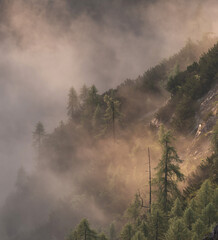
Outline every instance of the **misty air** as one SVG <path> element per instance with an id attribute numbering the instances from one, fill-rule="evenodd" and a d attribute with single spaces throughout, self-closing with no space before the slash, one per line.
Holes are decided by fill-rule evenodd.
<path id="1" fill-rule="evenodd" d="M 218 38 L 218 2 L 214 0 L 64 0 L 0 0 L 0 240 L 218 240 Z"/>

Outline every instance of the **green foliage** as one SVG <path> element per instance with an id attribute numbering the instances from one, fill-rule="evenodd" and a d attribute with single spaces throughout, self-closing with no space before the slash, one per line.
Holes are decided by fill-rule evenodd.
<path id="1" fill-rule="evenodd" d="M 136 222 L 137 218 L 140 216 L 140 212 L 142 207 L 141 206 L 141 202 L 138 194 L 136 194 L 135 197 L 134 201 L 131 203 L 126 212 L 129 218 L 135 222 Z"/>
<path id="2" fill-rule="evenodd" d="M 77 93 L 75 89 L 72 87 L 69 92 L 68 97 L 67 113 L 70 118 L 74 120 L 78 121 L 79 111 L 80 107 L 79 98 Z"/>
<path id="3" fill-rule="evenodd" d="M 96 240 L 97 238 L 97 233 L 93 230 L 90 228 L 89 223 L 87 219 L 83 219 L 79 224 L 75 230 L 71 232 L 67 238 L 67 240 Z M 102 240 L 107 240 L 107 238 L 102 234 L 101 233 L 100 238 Z"/>
<path id="4" fill-rule="evenodd" d="M 112 96 L 106 94 L 104 97 L 104 101 L 106 104 L 106 108 L 104 116 L 105 126 L 105 131 L 112 129 L 113 135 L 114 139 L 115 137 L 115 122 L 121 122 L 121 120 L 123 116 L 121 113 L 120 108 L 120 102 L 117 100 Z"/>
<path id="5" fill-rule="evenodd" d="M 120 236 L 122 240 L 131 240 L 131 238 L 132 238 L 134 234 L 134 230 L 131 224 L 126 224 L 123 228 L 121 232 Z"/>
<path id="6" fill-rule="evenodd" d="M 156 169 L 157 169 L 156 177 L 153 182 L 157 185 L 158 189 L 158 201 L 164 212 L 168 212 L 172 204 L 172 202 L 178 194 L 180 194 L 178 189 L 177 187 L 177 183 L 178 181 L 182 181 L 184 179 L 184 175 L 180 172 L 180 169 L 179 164 L 183 162 L 182 161 L 177 154 L 177 153 L 175 149 L 172 145 L 171 146 L 173 137 L 170 131 L 166 131 L 163 126 L 160 129 L 160 141 L 162 148 L 162 153 L 163 151 L 162 157 Z"/>
<path id="7" fill-rule="evenodd" d="M 214 191 L 213 199 L 213 203 L 216 209 L 218 209 L 218 189 L 217 187 Z"/>
<path id="8" fill-rule="evenodd" d="M 139 227 L 139 231 L 143 233 L 145 237 L 147 237 L 149 232 L 148 223 L 144 221 L 143 221 Z"/>
<path id="9" fill-rule="evenodd" d="M 182 217 L 183 213 L 181 200 L 180 202 L 179 198 L 177 198 L 174 202 L 173 206 L 170 213 L 170 217 L 173 218 L 178 218 Z"/>
<path id="10" fill-rule="evenodd" d="M 115 240 L 116 238 L 116 232 L 114 223 L 111 223 L 110 225 L 109 232 L 109 236 L 110 240 Z"/>
<path id="11" fill-rule="evenodd" d="M 202 185 L 199 191 L 198 192 L 196 197 L 197 201 L 198 211 L 202 211 L 202 209 L 204 209 L 210 202 L 212 198 L 213 191 L 209 180 L 206 180 Z"/>
<path id="12" fill-rule="evenodd" d="M 199 217 L 199 219 L 193 224 L 192 228 L 193 236 L 197 236 L 199 240 L 200 239 L 203 239 L 203 237 L 207 232 L 208 231 L 206 226 Z"/>
<path id="13" fill-rule="evenodd" d="M 187 68 L 187 70 L 170 76 L 169 80 L 166 87 L 169 92 L 171 93 L 173 102 L 175 102 L 174 108 L 175 112 L 173 120 L 173 125 L 176 129 L 180 131 L 187 132 L 194 129 L 195 123 L 195 113 L 197 109 L 196 100 L 200 98 L 205 94 L 206 94 L 211 87 L 213 83 L 217 82 L 218 72 L 218 42 L 213 48 L 208 51 L 208 53 L 203 55 L 198 63 L 195 62 Z"/>
<path id="14" fill-rule="evenodd" d="M 188 229 L 191 230 L 192 228 L 192 224 L 196 221 L 197 217 L 195 211 L 194 212 L 192 205 L 191 207 L 191 203 L 190 206 L 185 210 L 183 218 L 184 218 L 184 221 Z"/>
<path id="15" fill-rule="evenodd" d="M 148 217 L 149 237 L 148 239 L 154 239 L 158 240 L 163 238 L 165 233 L 167 229 L 167 218 L 163 211 L 159 208 L 157 206 L 153 206 L 151 210 L 151 214 Z"/>
<path id="16" fill-rule="evenodd" d="M 186 225 L 182 219 L 175 219 L 170 225 L 165 237 L 166 240 L 185 240 L 189 239 L 190 235 L 188 228 L 187 229 Z"/>
<path id="17" fill-rule="evenodd" d="M 139 231 L 137 231 L 134 235 L 131 240 L 146 240 L 146 239 L 143 233 Z"/>
<path id="18" fill-rule="evenodd" d="M 213 204 L 213 203 L 210 202 L 203 210 L 202 213 L 202 218 L 204 223 L 209 227 L 212 225 L 210 224 L 212 224 L 218 220 L 217 217 L 217 210 Z"/>

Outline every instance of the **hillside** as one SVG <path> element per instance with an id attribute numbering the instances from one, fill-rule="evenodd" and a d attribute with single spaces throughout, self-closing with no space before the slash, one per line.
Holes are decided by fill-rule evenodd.
<path id="1" fill-rule="evenodd" d="M 182 175 L 175 165 L 181 181 L 179 188 L 186 188 L 186 193 L 181 192 L 181 198 L 176 203 L 173 194 L 167 210 L 174 217 L 182 217 L 173 210 L 181 203 L 183 210 L 192 203 L 188 201 L 193 195 L 196 199 L 205 194 L 205 188 L 210 190 L 211 199 L 217 204 L 214 193 L 217 186 L 216 176 L 207 181 L 210 175 L 199 172 L 189 181 L 184 182 L 183 173 L 186 177 L 193 172 L 202 160 L 206 161 L 204 166 L 208 173 L 214 165 L 217 157 L 216 147 L 211 142 L 211 136 L 217 120 L 217 100 L 218 44 L 207 51 L 218 39 L 206 38 L 196 43 L 189 41 L 181 51 L 170 58 L 163 61 L 134 80 L 127 80 L 116 88 L 100 94 L 94 85 L 90 87 L 84 86 L 78 94 L 72 86 L 69 92 L 69 99 L 67 108 L 68 120 L 59 124 L 52 133 L 46 133 L 42 123 L 38 123 L 34 132 L 34 140 L 37 157 L 36 164 L 38 169 L 28 176 L 23 169 L 19 173 L 15 192 L 10 196 L 1 212 L 1 231 L 8 240 L 64 239 L 71 232 L 68 239 L 73 240 L 77 239 L 77 235 L 70 231 L 84 218 L 88 218 L 99 231 L 103 230 L 108 235 L 108 226 L 115 220 L 116 229 L 120 230 L 124 224 L 128 223 L 120 235 L 122 240 L 132 239 L 136 240 L 154 239 L 153 235 L 149 235 L 154 228 L 156 218 L 160 221 L 162 237 L 166 230 L 164 222 L 167 217 L 166 213 L 154 206 L 151 216 L 141 205 L 141 198 L 146 197 L 143 204 L 148 204 L 148 197 L 147 148 L 150 147 L 151 159 L 152 178 L 155 178 L 155 172 L 162 155 L 163 145 L 159 144 L 158 130 L 162 124 L 175 132 L 176 143 L 166 129 L 162 131 L 162 139 L 173 146 L 184 161 L 181 165 Z M 99 238 L 96 232 L 89 228 L 87 220 L 83 220 L 75 232 L 82 240 L 84 228 L 91 233 L 90 240 Z M 216 220 L 216 216 L 206 229 L 207 233 Z M 197 175 L 201 179 L 197 184 L 192 184 Z M 196 207 L 196 214 L 200 214 L 200 207 Z M 145 225 L 151 220 L 154 225 L 150 226 Z M 179 219 L 178 224 L 185 228 Z M 180 163 L 176 155 L 172 156 Z M 135 194 L 135 200 L 129 205 Z M 126 210 L 130 213 L 126 219 Z M 126 233 L 131 230 L 131 237 Z M 172 225 L 172 231 L 177 227 Z M 186 230 L 185 237 L 189 236 Z M 101 234 L 102 239 L 107 238 Z M 206 160 L 207 156 L 212 161 Z M 118 239 L 118 234 L 113 239 Z M 155 214 L 159 214 L 158 219 Z"/>

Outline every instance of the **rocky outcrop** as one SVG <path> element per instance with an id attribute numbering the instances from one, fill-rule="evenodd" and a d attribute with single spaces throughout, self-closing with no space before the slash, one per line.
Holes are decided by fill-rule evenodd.
<path id="1" fill-rule="evenodd" d="M 218 84 L 216 84 L 216 85 L 212 87 L 210 91 L 201 99 L 199 100 L 200 106 L 200 108 L 196 116 L 197 128 L 196 137 L 197 137 L 203 134 L 207 134 L 211 132 L 213 128 L 216 123 L 218 114 Z"/>
<path id="2" fill-rule="evenodd" d="M 218 240 L 218 225 L 216 225 L 215 228 L 214 228 L 212 233 L 208 236 L 203 239 L 204 240 Z"/>

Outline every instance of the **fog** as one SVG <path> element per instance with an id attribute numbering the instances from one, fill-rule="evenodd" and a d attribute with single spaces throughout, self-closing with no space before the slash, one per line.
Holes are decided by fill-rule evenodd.
<path id="1" fill-rule="evenodd" d="M 11 191 L 16 191 L 17 172 L 21 167 L 34 176 L 36 167 L 35 154 L 32 144 L 32 133 L 37 122 L 42 120 L 47 132 L 52 132 L 61 120 L 66 120 L 66 108 L 68 91 L 72 85 L 78 90 L 85 84 L 89 86 L 95 84 L 101 93 L 121 83 L 127 78 L 134 79 L 150 67 L 175 53 L 183 47 L 188 38 L 195 40 L 201 39 L 203 35 L 209 32 L 217 33 L 218 2 L 214 0 L 200 1 L 177 1 L 173 0 L 159 1 L 126 0 L 102 1 L 95 0 L 77 1 L 43 0 L 39 1 L 29 0 L 0 0 L 0 7 L 0 193 L 0 205 L 2 205 Z M 93 202 L 93 209 L 97 212 L 95 204 Z M 49 181 L 54 182 L 52 176 Z M 51 201 L 46 198 L 45 202 Z M 103 215 L 100 211 L 99 216 Z"/>

